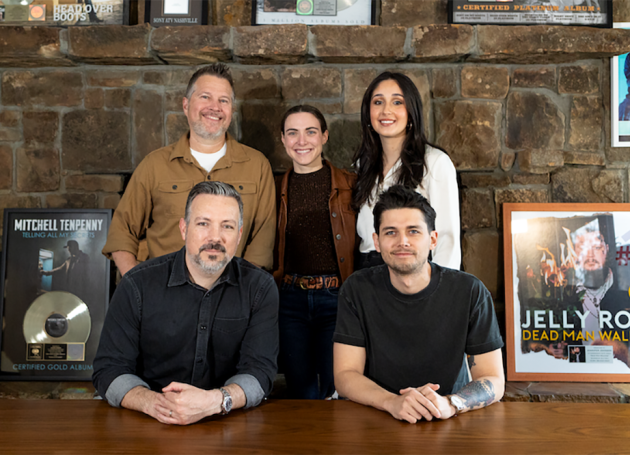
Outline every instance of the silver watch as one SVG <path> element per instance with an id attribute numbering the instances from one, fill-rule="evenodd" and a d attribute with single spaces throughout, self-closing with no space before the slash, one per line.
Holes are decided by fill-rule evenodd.
<path id="1" fill-rule="evenodd" d="M 227 390 L 223 388 L 219 388 L 223 395 L 223 400 L 221 406 L 221 414 L 224 415 L 228 414 L 231 411 L 232 407 L 232 398 L 228 391 Z"/>
<path id="2" fill-rule="evenodd" d="M 465 408 L 465 404 L 461 397 L 455 394 L 449 396 L 449 400 L 452 405 L 456 408 L 457 412 L 462 412 Z"/>

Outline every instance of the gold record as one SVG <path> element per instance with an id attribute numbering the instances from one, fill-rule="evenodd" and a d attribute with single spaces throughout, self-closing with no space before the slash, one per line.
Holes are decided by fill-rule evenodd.
<path id="1" fill-rule="evenodd" d="M 337 11 L 341 11 L 350 7 L 358 1 L 359 0 L 337 0 Z"/>
<path id="2" fill-rule="evenodd" d="M 44 294 L 34 300 L 26 312 L 23 323 L 23 333 L 27 343 L 87 343 L 91 330 L 91 318 L 87 305 L 75 295 L 68 292 L 55 291 Z"/>

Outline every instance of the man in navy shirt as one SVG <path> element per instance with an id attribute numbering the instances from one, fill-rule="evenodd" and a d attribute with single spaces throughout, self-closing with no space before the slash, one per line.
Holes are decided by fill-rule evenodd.
<path id="1" fill-rule="evenodd" d="M 189 194 L 185 214 L 179 225 L 185 245 L 180 251 L 146 261 L 125 274 L 113 297 L 105 322 L 94 366 L 93 382 L 98 391 L 110 404 L 143 412 L 166 424 L 189 424 L 214 414 L 227 414 L 231 409 L 256 406 L 270 392 L 277 369 L 278 337 L 277 321 L 278 307 L 278 291 L 271 275 L 242 259 L 234 256 L 242 234 L 243 208 L 239 193 L 230 185 L 219 182 L 203 182 L 196 185 Z"/>

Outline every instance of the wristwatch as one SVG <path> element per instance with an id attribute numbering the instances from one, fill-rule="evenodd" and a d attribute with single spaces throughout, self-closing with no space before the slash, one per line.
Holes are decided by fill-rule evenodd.
<path id="1" fill-rule="evenodd" d="M 454 394 L 449 396 L 449 400 L 451 404 L 452 405 L 456 408 L 457 412 L 462 412 L 465 408 L 465 403 L 458 395 Z"/>
<path id="2" fill-rule="evenodd" d="M 228 414 L 231 411 L 232 407 L 232 398 L 228 391 L 227 390 L 223 388 L 219 388 L 223 395 L 223 400 L 221 406 L 221 414 L 224 415 Z"/>

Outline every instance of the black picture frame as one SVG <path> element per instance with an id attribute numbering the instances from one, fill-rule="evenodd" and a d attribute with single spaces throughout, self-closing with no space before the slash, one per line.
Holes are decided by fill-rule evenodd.
<path id="1" fill-rule="evenodd" d="M 360 6 L 362 11 L 369 11 L 368 16 L 355 19 L 350 18 L 339 21 L 337 17 L 327 22 L 326 17 L 334 17 L 332 16 L 303 16 L 290 12 L 282 11 L 265 13 L 278 16 L 277 20 L 262 19 L 259 16 L 260 2 L 265 0 L 252 0 L 251 21 L 251 25 L 278 25 L 295 24 L 318 25 L 344 25 L 348 26 L 355 25 L 376 25 L 376 4 L 377 0 L 357 0 L 347 8 L 348 12 L 357 11 L 356 8 Z M 285 2 L 296 2 L 296 0 L 275 0 Z M 341 1 L 345 4 L 348 0 L 336 0 Z M 308 0 L 312 2 L 318 0 Z M 314 17 L 316 19 L 306 19 Z"/>
<path id="2" fill-rule="evenodd" d="M 449 24 L 488 25 L 549 25 L 586 26 L 602 28 L 612 28 L 613 20 L 613 7 L 612 0 L 592 0 L 596 5 L 592 11 L 579 9 L 566 11 L 554 10 L 554 6 L 547 1 L 539 0 L 448 0 L 448 20 Z M 582 4 L 574 8 L 582 7 Z"/>
<path id="3" fill-rule="evenodd" d="M 165 4 L 166 0 L 145 0 L 145 14 L 144 21 L 154 27 L 171 26 L 181 26 L 208 25 L 209 9 L 209 0 L 188 0 L 188 14 L 168 14 L 164 12 Z"/>
<path id="4" fill-rule="evenodd" d="M 93 363 L 109 303 L 110 289 L 110 261 L 100 253 L 106 241 L 112 215 L 112 209 L 24 209 L 10 208 L 4 210 L 2 259 L 0 265 L 0 381 L 91 381 Z"/>

